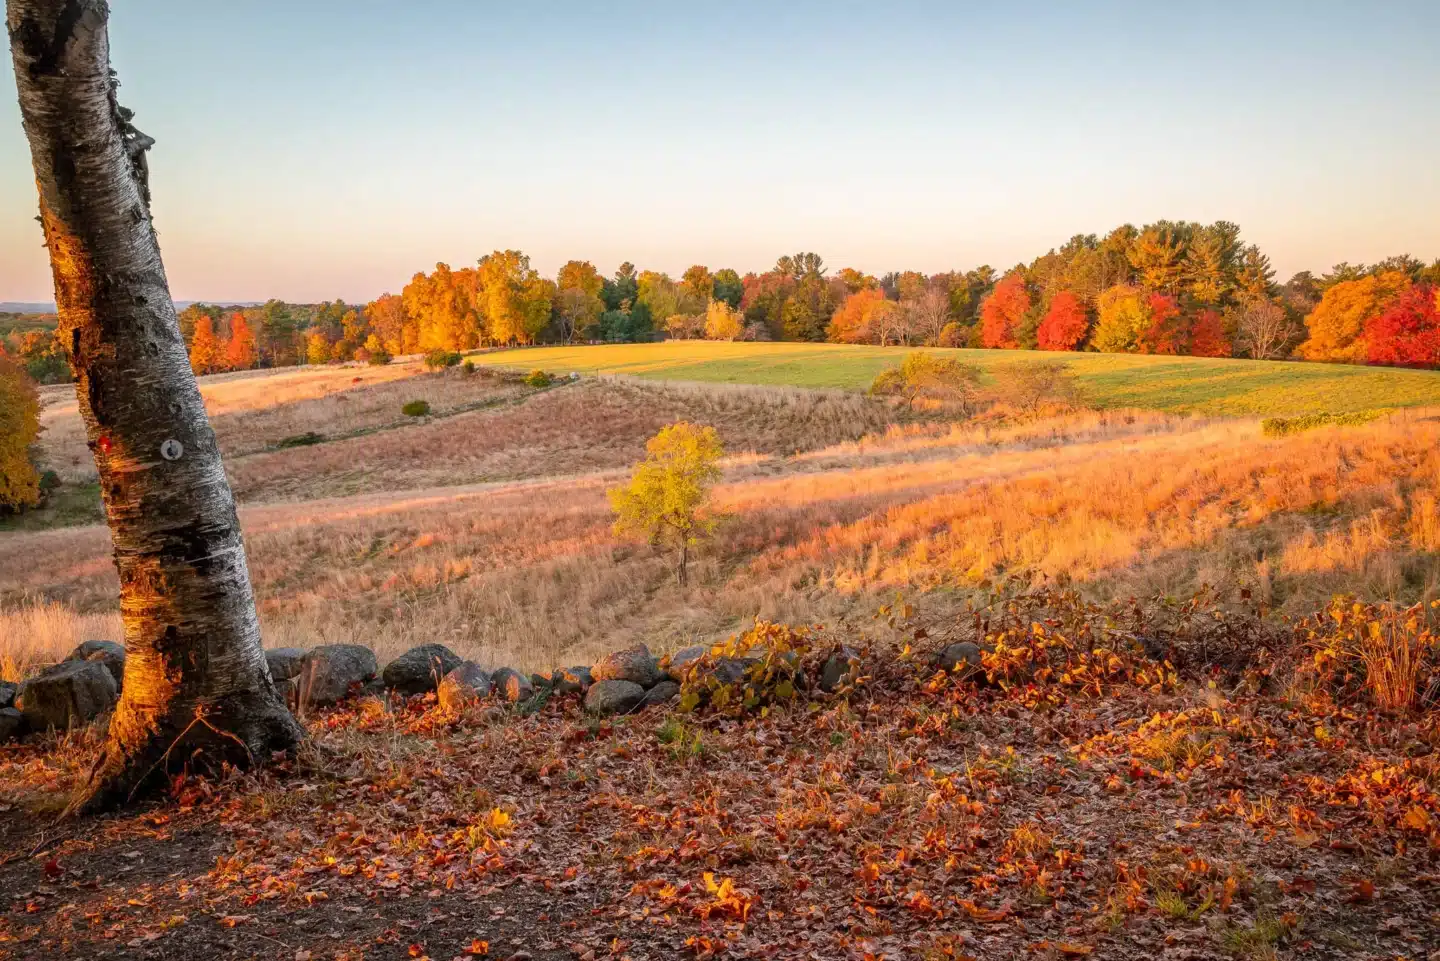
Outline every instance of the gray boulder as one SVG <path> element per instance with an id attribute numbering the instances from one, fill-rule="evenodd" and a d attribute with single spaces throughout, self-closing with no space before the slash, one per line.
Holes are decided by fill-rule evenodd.
<path id="1" fill-rule="evenodd" d="M 307 651 L 301 648 L 290 647 L 286 648 L 270 649 L 264 652 L 272 679 L 278 684 L 283 681 L 298 677 L 303 669 L 304 661 Z"/>
<path id="2" fill-rule="evenodd" d="M 642 644 L 625 650 L 614 652 L 604 657 L 591 668 L 591 675 L 595 682 L 610 680 L 624 680 L 638 685 L 643 688 L 651 687 L 663 678 L 656 658 L 652 655 L 646 646 Z"/>
<path id="3" fill-rule="evenodd" d="M 938 653 L 936 664 L 938 669 L 948 672 L 958 671 L 967 676 L 976 672 L 982 667 L 982 650 L 977 644 L 970 642 L 959 642 L 947 646 Z"/>
<path id="4" fill-rule="evenodd" d="M 465 662 L 442 644 L 427 644 L 409 650 L 386 665 L 382 676 L 385 686 L 406 695 L 420 694 L 436 689 L 441 679 Z"/>
<path id="5" fill-rule="evenodd" d="M 126 658 L 125 648 L 119 643 L 103 640 L 90 640 L 81 643 L 66 657 L 65 661 L 84 661 L 101 663 L 109 670 L 118 690 L 123 689 L 123 677 Z"/>
<path id="6" fill-rule="evenodd" d="M 63 662 L 48 668 L 24 682 L 19 689 L 16 704 L 30 730 L 42 731 L 52 728 L 63 730 L 89 723 L 112 709 L 118 697 L 118 687 L 111 672 L 104 662 L 77 660 Z"/>
<path id="7" fill-rule="evenodd" d="M 646 690 L 637 683 L 622 679 L 605 679 L 596 681 L 589 689 L 585 697 L 584 706 L 588 712 L 599 715 L 610 715 L 630 712 L 639 706 L 646 696 Z"/>
<path id="8" fill-rule="evenodd" d="M 494 689 L 503 699 L 512 703 L 518 703 L 530 699 L 534 694 L 534 689 L 528 677 L 513 669 L 506 667 L 501 667 L 492 673 L 491 678 Z"/>
<path id="9" fill-rule="evenodd" d="M 639 708 L 644 708 L 656 705 L 662 705 L 678 697 L 680 692 L 680 686 L 676 681 L 666 679 L 661 681 L 645 692 Z"/>
<path id="10" fill-rule="evenodd" d="M 551 676 L 553 692 L 557 694 L 583 693 L 592 685 L 593 679 L 590 668 L 586 666 L 577 666 L 554 671 Z"/>
<path id="11" fill-rule="evenodd" d="M 860 656 L 854 649 L 842 646 L 837 649 L 826 661 L 822 667 L 819 685 L 823 692 L 832 693 L 840 687 L 853 684 L 859 674 Z"/>
<path id="12" fill-rule="evenodd" d="M 671 655 L 666 662 L 666 670 L 670 677 L 678 681 L 682 681 L 698 660 L 708 653 L 709 647 L 702 645 L 694 645 L 682 649 Z"/>
<path id="13" fill-rule="evenodd" d="M 437 689 L 438 703 L 444 709 L 453 713 L 457 713 L 478 703 L 490 694 L 493 686 L 491 675 L 478 665 L 472 662 L 464 662 L 444 676 Z"/>
<path id="14" fill-rule="evenodd" d="M 18 690 L 18 685 L 14 683 L 5 681 L 0 681 L 0 708 L 8 708 L 12 706 L 16 697 Z"/>
<path id="15" fill-rule="evenodd" d="M 743 680 L 751 667 L 759 663 L 759 659 L 748 657 L 722 657 L 710 664 L 696 668 L 700 678 L 707 681 L 712 680 L 723 685 L 735 684 Z"/>
<path id="16" fill-rule="evenodd" d="M 357 692 L 378 675 L 378 663 L 373 650 L 359 645 L 337 644 L 320 646 L 307 651 L 302 661 L 301 670 L 297 676 L 299 701 L 302 706 L 331 706 Z"/>
<path id="17" fill-rule="evenodd" d="M 17 739 L 25 734 L 27 726 L 24 715 L 18 710 L 12 707 L 0 708 L 0 743 Z"/>

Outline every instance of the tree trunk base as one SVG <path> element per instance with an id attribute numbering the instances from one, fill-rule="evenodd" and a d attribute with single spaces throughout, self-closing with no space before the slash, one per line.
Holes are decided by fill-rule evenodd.
<path id="1" fill-rule="evenodd" d="M 87 781 L 77 791 L 64 812 L 64 817 L 100 813 L 119 807 L 167 785 L 168 776 L 187 769 L 214 775 L 227 764 L 243 770 L 266 763 L 274 752 L 293 750 L 304 740 L 304 731 L 275 694 L 253 692 L 203 706 L 192 704 L 181 710 L 170 710 L 160 717 L 141 718 L 124 711 L 124 704 L 112 720 L 111 731 Z"/>

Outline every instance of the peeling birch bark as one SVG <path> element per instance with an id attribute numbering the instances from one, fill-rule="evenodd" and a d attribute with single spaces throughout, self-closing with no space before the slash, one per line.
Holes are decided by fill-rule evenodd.
<path id="1" fill-rule="evenodd" d="M 119 576 L 128 656 L 124 687 L 102 756 L 70 808 L 71 813 L 122 804 L 183 764 L 254 764 L 297 744 L 303 735 L 272 683 L 261 646 L 254 598 L 232 493 L 182 339 L 151 219 L 145 152 L 154 142 L 136 129 L 116 98 L 117 81 L 110 64 L 105 0 L 7 0 L 7 20 L 24 128 L 30 145 L 59 313 L 59 330 L 76 371 L 78 401 L 98 470 Z"/>

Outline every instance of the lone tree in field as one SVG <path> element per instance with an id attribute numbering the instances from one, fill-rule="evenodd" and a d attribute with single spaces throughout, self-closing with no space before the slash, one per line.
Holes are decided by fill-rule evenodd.
<path id="1" fill-rule="evenodd" d="M 1046 404 L 1072 406 L 1079 402 L 1080 393 L 1075 377 L 1066 361 L 1035 360 L 1011 363 L 996 369 L 994 374 L 1000 399 L 1028 414 L 1035 414 Z"/>
<path id="2" fill-rule="evenodd" d="M 639 536 L 655 546 L 675 550 L 677 558 L 677 580 L 683 587 L 686 583 L 690 549 L 714 530 L 715 518 L 705 512 L 711 487 L 721 474 L 717 465 L 724 452 L 719 436 L 713 427 L 701 427 L 685 422 L 677 422 L 664 428 L 647 442 L 647 458 L 636 465 L 629 484 L 609 490 L 608 495 L 616 515 L 615 532 L 621 536 Z"/>
<path id="3" fill-rule="evenodd" d="M 303 734 L 276 692 L 263 655 L 252 589 L 232 493 L 183 342 L 151 219 L 145 151 L 154 143 L 131 124 L 132 113 L 117 104 L 117 80 L 110 68 L 106 3 L 102 0 L 7 0 L 7 20 L 24 129 L 29 140 L 59 313 L 59 335 L 71 353 L 79 404 L 97 467 L 114 548 L 128 655 L 123 689 L 102 754 L 69 809 L 73 812 L 124 803 L 164 772 L 187 762 L 251 764 L 298 743 Z"/>
<path id="4" fill-rule="evenodd" d="M 981 378 L 979 370 L 972 366 L 922 351 L 915 351 L 906 355 L 899 365 L 882 370 L 872 383 L 870 393 L 875 396 L 895 396 L 904 400 L 912 411 L 917 400 L 924 399 L 944 403 L 959 407 L 962 413 L 969 413 L 975 402 Z"/>

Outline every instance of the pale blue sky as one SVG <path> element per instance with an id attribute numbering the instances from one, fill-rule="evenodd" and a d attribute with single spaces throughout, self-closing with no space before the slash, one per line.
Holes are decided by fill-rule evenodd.
<path id="1" fill-rule="evenodd" d="M 621 260 L 677 273 L 691 263 L 765 270 L 781 253 L 814 248 L 835 268 L 944 270 L 1028 260 L 1075 234 L 1161 218 L 1234 221 L 1288 273 L 1405 252 L 1430 260 L 1440 256 L 1440 2 L 1162 2 L 597 4 L 460 0 L 112 0 L 112 44 L 124 101 L 157 144 L 151 155 L 155 215 L 176 299 L 369 299 L 443 260 L 459 267 L 498 247 L 520 247 L 548 274 L 572 256 L 611 272 Z M 0 300 L 49 300 L 51 291 L 10 71 L 0 105 Z"/>

